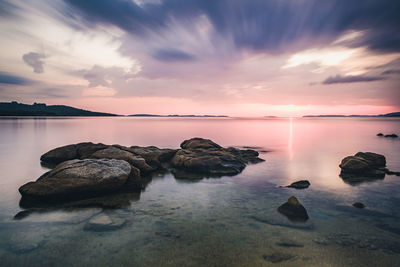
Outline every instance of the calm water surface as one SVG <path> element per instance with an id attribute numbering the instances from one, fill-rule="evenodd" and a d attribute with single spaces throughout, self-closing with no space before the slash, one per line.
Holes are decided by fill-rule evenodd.
<path id="1" fill-rule="evenodd" d="M 400 140 L 376 137 L 377 132 L 400 134 L 400 119 L 385 118 L 234 119 L 228 118 L 204 119 L 190 118 L 49 118 L 45 119 L 0 119 L 0 266 L 261 266 L 400 266 L 400 177 L 387 175 L 384 179 L 354 185 L 344 182 L 338 175 L 340 171 L 338 166 L 342 158 L 360 151 L 370 151 L 386 155 L 388 169 L 400 171 Z M 130 196 L 130 205 L 122 209 L 108 210 L 92 208 L 35 213 L 20 221 L 13 220 L 13 216 L 20 211 L 18 187 L 35 179 L 48 170 L 40 165 L 40 155 L 57 146 L 87 141 L 115 144 L 177 148 L 183 140 L 196 136 L 210 139 L 224 146 L 256 146 L 268 151 L 260 154 L 265 162 L 249 166 L 238 176 L 206 179 L 195 182 L 178 181 L 169 173 L 153 178 L 143 192 Z M 310 218 L 305 224 L 294 224 L 275 211 L 286 199 L 294 194 L 308 211 Z M 101 212 L 127 220 L 120 230 L 104 232 L 85 231 L 84 226 L 91 217 Z M 312 184 L 306 191 L 278 187 L 300 179 L 308 179 Z M 364 203 L 367 209 L 359 210 L 350 206 L 356 201 Z"/>

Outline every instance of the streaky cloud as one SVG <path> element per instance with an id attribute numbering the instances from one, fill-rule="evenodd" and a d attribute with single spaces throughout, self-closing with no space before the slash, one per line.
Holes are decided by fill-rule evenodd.
<path id="1" fill-rule="evenodd" d="M 179 61 L 192 61 L 196 60 L 196 57 L 192 55 L 182 51 L 173 49 L 162 49 L 157 51 L 153 54 L 153 56 L 154 58 L 160 61 L 170 62 Z"/>
<path id="2" fill-rule="evenodd" d="M 0 84 L 17 85 L 27 85 L 32 83 L 34 82 L 30 80 L 22 77 L 13 75 L 6 72 L 0 72 Z"/>
<path id="3" fill-rule="evenodd" d="M 347 76 L 335 75 L 337 76 L 332 76 L 323 81 L 322 84 L 326 84 L 327 85 L 332 84 L 347 83 L 366 82 L 371 82 L 376 81 L 385 80 L 385 77 L 373 76 L 361 76 L 363 75 L 357 76 Z"/>
<path id="4" fill-rule="evenodd" d="M 237 48 L 278 53 L 285 52 L 289 50 L 302 49 L 307 46 L 331 43 L 348 30 L 363 31 L 364 35 L 346 44 L 350 47 L 358 47 L 365 46 L 372 50 L 383 52 L 400 51 L 400 17 L 398 13 L 400 6 L 400 1 L 394 0 L 367 0 L 362 2 L 337 0 L 327 1 L 322 4 L 319 0 L 280 1 L 274 0 L 253 0 L 249 1 L 235 0 L 165 0 L 158 3 L 147 3 L 137 4 L 133 1 L 121 0 L 88 1 L 70 0 L 65 0 L 84 20 L 90 26 L 95 27 L 99 24 L 114 25 L 130 33 L 148 37 L 147 33 L 161 32 L 172 25 L 170 21 L 178 21 L 188 27 L 194 24 L 197 18 L 201 16 L 206 16 L 212 25 L 214 33 L 232 41 Z"/>

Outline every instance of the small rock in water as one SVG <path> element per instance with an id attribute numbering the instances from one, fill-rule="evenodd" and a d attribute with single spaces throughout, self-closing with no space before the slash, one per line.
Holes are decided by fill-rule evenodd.
<path id="1" fill-rule="evenodd" d="M 398 138 L 398 135 L 394 134 L 388 134 L 390 135 L 386 135 L 383 137 L 390 138 Z"/>
<path id="2" fill-rule="evenodd" d="M 304 189 L 309 187 L 310 186 L 310 182 L 307 180 L 299 180 L 301 181 L 294 182 L 288 186 L 287 187 L 299 189 Z"/>
<path id="3" fill-rule="evenodd" d="M 299 222 L 303 222 L 308 221 L 309 217 L 305 208 L 304 207 L 298 200 L 295 196 L 291 196 L 286 203 L 282 204 L 278 209 L 278 213 L 279 212 L 287 217 L 290 221 Z"/>
<path id="4" fill-rule="evenodd" d="M 385 135 L 382 134 L 384 133 L 378 133 L 377 136 L 381 136 L 380 137 Z"/>
<path id="5" fill-rule="evenodd" d="M 290 254 L 284 253 L 274 252 L 276 253 L 268 254 L 264 254 L 263 257 L 264 260 L 274 263 L 278 263 L 289 260 L 293 258 L 294 258 L 294 256 Z"/>
<path id="6" fill-rule="evenodd" d="M 115 230 L 120 228 L 124 225 L 126 221 L 124 219 L 120 218 L 113 218 L 105 214 L 101 214 L 93 217 L 88 221 L 84 228 L 84 230 L 93 231 L 106 231 Z"/>
<path id="7" fill-rule="evenodd" d="M 364 204 L 359 202 L 356 202 L 352 204 L 354 207 L 359 208 L 361 209 L 365 207 L 365 205 Z"/>

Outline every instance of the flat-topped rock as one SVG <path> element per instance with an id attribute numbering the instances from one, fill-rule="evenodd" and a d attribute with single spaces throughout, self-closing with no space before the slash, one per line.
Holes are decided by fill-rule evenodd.
<path id="1" fill-rule="evenodd" d="M 83 160 L 72 160 L 61 163 L 57 167 L 41 176 L 37 181 L 27 183 L 18 189 L 22 196 L 31 197 L 36 197 L 46 199 L 83 198 L 85 197 L 115 190 L 123 186 L 131 173 L 131 166 L 126 161 L 113 159 L 87 159 Z"/>

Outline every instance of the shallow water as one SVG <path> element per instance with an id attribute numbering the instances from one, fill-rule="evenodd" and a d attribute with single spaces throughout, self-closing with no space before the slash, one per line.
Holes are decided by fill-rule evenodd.
<path id="1" fill-rule="evenodd" d="M 400 134 L 400 120 L 393 118 L 308 118 L 286 119 L 176 118 L 44 118 L 38 119 L 0 119 L 0 265 L 5 266 L 126 266 L 365 266 L 398 266 L 400 259 L 400 176 L 387 176 L 383 179 L 354 185 L 344 182 L 339 176 L 339 164 L 342 158 L 360 151 L 370 151 L 386 155 L 388 169 L 400 171 L 400 140 L 376 137 L 377 132 Z M 153 178 L 142 193 L 126 195 L 130 204 L 121 209 L 107 210 L 96 208 L 61 210 L 34 213 L 18 222 L 12 217 L 20 211 L 18 187 L 25 183 L 34 180 L 47 170 L 39 162 L 40 155 L 56 146 L 87 141 L 115 144 L 178 148 L 182 141 L 195 136 L 209 138 L 223 146 L 255 146 L 267 151 L 260 153 L 265 162 L 248 166 L 238 176 L 205 179 L 194 182 L 177 181 L 170 173 Z M 310 217 L 306 223 L 292 223 L 275 210 L 294 194 L 306 208 Z M 126 223 L 119 230 L 100 232 L 86 231 L 84 227 L 90 218 L 101 212 L 113 217 L 126 219 Z M 308 189 L 300 190 L 279 187 L 301 179 L 307 179 L 312 183 Z M 356 201 L 364 203 L 367 208 L 360 210 L 350 206 Z"/>

